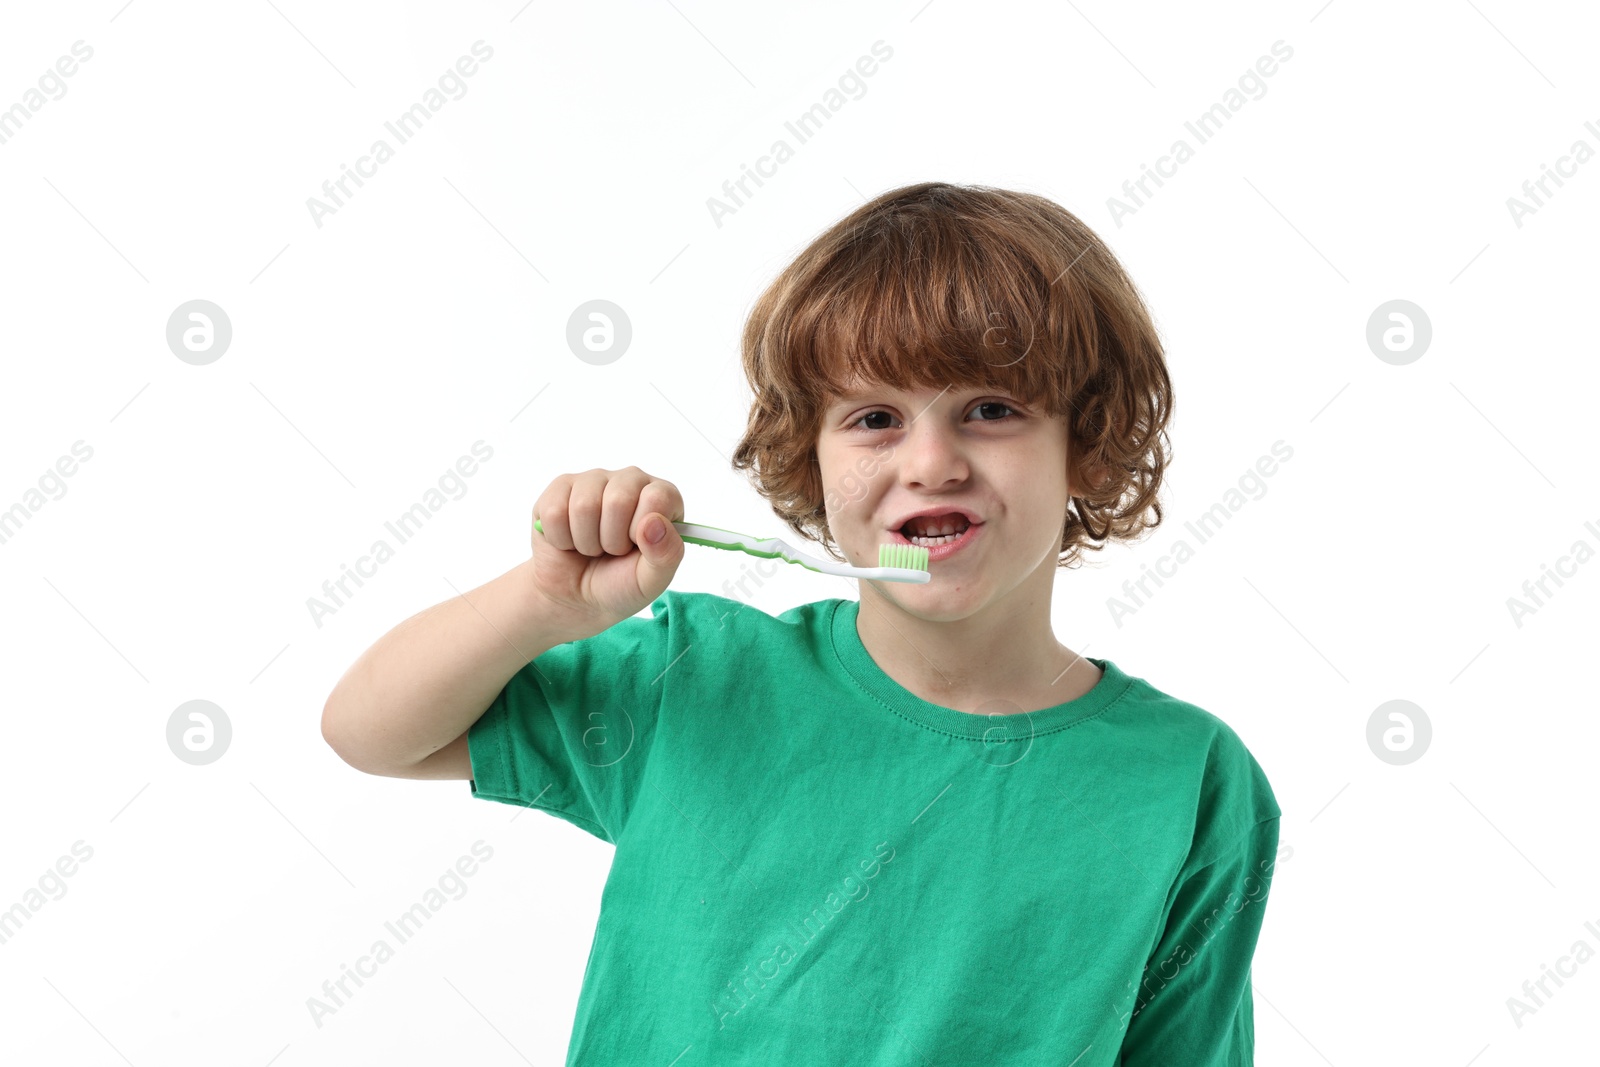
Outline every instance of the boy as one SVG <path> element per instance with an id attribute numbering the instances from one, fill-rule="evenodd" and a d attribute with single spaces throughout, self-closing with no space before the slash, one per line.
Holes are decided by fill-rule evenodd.
<path id="1" fill-rule="evenodd" d="M 1077 218 L 1041 196 L 928 182 L 878 196 L 823 234 L 765 291 L 743 331 L 744 367 L 755 397 L 734 461 L 791 529 L 856 565 L 876 566 L 880 542 L 929 546 L 929 583 L 859 582 L 859 600 L 827 599 L 770 616 L 727 596 L 667 589 L 686 549 L 670 522 L 686 515 L 677 487 L 636 468 L 558 476 L 536 501 L 532 557 L 498 579 L 401 623 L 358 660 L 328 698 L 323 736 L 355 768 L 394 777 L 471 779 L 473 796 L 540 808 L 616 845 L 567 1056 L 568 1065 L 919 1064 L 1236 1067 L 1254 1062 L 1250 967 L 1277 849 L 1279 808 L 1259 764 L 1224 722 L 1052 637 L 1050 607 L 1056 568 L 1156 524 L 1171 389 L 1155 329 L 1137 292 L 1105 245 Z"/>

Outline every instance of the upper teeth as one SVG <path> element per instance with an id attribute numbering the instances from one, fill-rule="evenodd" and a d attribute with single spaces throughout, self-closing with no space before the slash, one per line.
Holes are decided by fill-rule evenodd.
<path id="1" fill-rule="evenodd" d="M 965 517 L 950 517 L 912 519 L 903 527 L 909 535 L 925 537 L 950 535 L 971 524 Z"/>

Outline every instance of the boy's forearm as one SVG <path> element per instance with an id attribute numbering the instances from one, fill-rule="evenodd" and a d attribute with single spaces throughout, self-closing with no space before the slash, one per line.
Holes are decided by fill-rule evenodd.
<path id="1" fill-rule="evenodd" d="M 509 679 L 527 663 L 555 645 L 590 635 L 579 624 L 551 608 L 533 584 L 531 559 L 479 587 L 435 605 L 401 622 L 376 642 L 346 671 L 328 698 L 322 717 L 323 737 L 348 764 L 373 774 L 412 766 L 457 738 L 480 718 Z"/>

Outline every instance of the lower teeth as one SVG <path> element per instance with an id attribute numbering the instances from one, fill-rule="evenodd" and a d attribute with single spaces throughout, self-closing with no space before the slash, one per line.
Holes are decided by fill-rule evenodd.
<path id="1" fill-rule="evenodd" d="M 908 536 L 911 543 L 920 547 L 933 547 L 953 542 L 959 539 L 963 534 L 955 534 L 933 537 Z"/>

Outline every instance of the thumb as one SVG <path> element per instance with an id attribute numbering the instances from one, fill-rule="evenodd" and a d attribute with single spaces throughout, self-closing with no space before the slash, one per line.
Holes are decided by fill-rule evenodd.
<path id="1" fill-rule="evenodd" d="M 647 515 L 640 528 L 640 556 L 637 573 L 640 589 L 654 598 L 667 588 L 684 554 L 684 542 L 676 529 L 661 512 Z M 652 542 L 652 537 L 660 538 Z"/>

